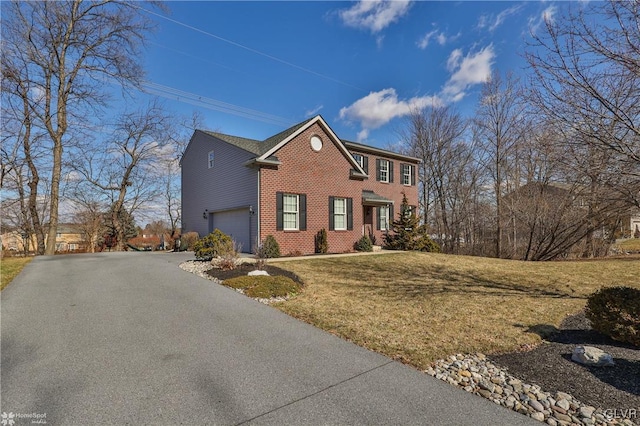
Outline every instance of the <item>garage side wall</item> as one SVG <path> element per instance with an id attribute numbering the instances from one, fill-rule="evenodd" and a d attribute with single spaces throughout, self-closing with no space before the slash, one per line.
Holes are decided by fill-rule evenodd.
<path id="1" fill-rule="evenodd" d="M 256 210 L 258 203 L 258 170 L 242 165 L 247 161 L 255 157 L 255 155 L 218 139 L 218 138 L 196 130 L 183 156 L 181 173 L 182 179 L 182 232 L 197 232 L 201 236 L 207 235 L 211 231 L 210 227 L 213 223 L 211 216 L 215 212 L 238 209 L 248 209 L 250 205 Z M 251 220 L 251 235 L 257 235 L 257 220 Z M 209 167 L 209 152 L 213 152 L 213 166 Z M 245 246 L 242 251 L 250 251 Z"/>

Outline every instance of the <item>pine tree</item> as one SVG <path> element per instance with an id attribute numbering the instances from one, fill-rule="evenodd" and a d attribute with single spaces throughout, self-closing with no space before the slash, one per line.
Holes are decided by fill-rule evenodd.
<path id="1" fill-rule="evenodd" d="M 385 234 L 385 248 L 393 250 L 409 250 L 435 252 L 440 252 L 440 247 L 427 234 L 426 225 L 420 225 L 420 219 L 412 210 L 408 203 L 408 200 L 405 193 L 403 193 L 403 198 L 398 218 L 391 223 L 391 233 Z"/>

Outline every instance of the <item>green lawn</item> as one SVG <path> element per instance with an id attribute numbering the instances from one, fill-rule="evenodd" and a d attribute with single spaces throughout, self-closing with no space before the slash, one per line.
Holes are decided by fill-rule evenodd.
<path id="1" fill-rule="evenodd" d="M 528 262 L 426 253 L 392 253 L 379 255 L 284 262 L 277 265 L 298 274 L 306 284 L 303 292 L 291 300 L 273 305 L 286 313 L 368 348 L 420 368 L 425 368 L 433 361 L 452 354 L 479 352 L 490 353 L 511 352 L 541 341 L 541 336 L 558 326 L 566 316 L 579 312 L 585 305 L 587 296 L 603 286 L 627 285 L 640 288 L 640 258 L 585 261 Z"/>
<path id="2" fill-rule="evenodd" d="M 25 257 L 16 257 L 12 258 L 2 258 L 0 261 L 0 276 L 1 278 L 0 291 L 6 287 L 20 272 L 32 259 L 31 257 L 23 258 Z"/>

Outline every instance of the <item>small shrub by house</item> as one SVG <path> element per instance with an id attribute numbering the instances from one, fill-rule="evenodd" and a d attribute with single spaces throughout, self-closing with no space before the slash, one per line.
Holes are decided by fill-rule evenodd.
<path id="1" fill-rule="evenodd" d="M 196 259 L 203 260 L 210 260 L 216 257 L 220 257 L 228 255 L 234 252 L 235 250 L 234 244 L 232 238 L 216 228 L 212 233 L 198 240 L 194 245 L 194 251 Z"/>

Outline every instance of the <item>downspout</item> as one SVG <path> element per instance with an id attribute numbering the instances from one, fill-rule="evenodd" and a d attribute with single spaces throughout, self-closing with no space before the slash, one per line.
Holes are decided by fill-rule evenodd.
<path id="1" fill-rule="evenodd" d="M 259 246 L 262 239 L 261 236 L 261 228 L 260 230 L 261 222 L 261 179 L 261 167 L 258 167 L 258 183 L 257 187 L 258 191 L 257 196 L 257 210 L 255 215 L 257 222 L 257 234 L 256 249 Z"/>

